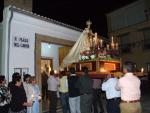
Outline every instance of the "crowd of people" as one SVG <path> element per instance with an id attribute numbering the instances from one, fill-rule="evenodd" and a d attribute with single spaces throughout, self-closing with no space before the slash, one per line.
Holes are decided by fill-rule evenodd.
<path id="1" fill-rule="evenodd" d="M 23 80 L 24 80 L 23 83 L 21 77 L 20 73 L 16 72 L 12 74 L 12 81 L 8 83 L 8 86 L 6 86 L 6 80 L 4 75 L 0 75 L 0 113 L 39 113 L 39 101 L 41 100 L 40 95 L 40 91 L 39 87 L 36 83 L 36 81 L 35 76 L 32 76 L 28 74 L 25 74 Z"/>
<path id="2" fill-rule="evenodd" d="M 102 90 L 106 92 L 107 103 L 106 108 L 108 113 L 142 113 L 141 105 L 140 100 L 141 94 L 140 87 L 141 83 L 139 78 L 133 74 L 133 66 L 131 65 L 124 65 L 123 67 L 123 71 L 124 75 L 120 78 L 119 79 L 111 75 L 108 75 L 106 81 L 105 80 L 102 84 Z"/>
<path id="3" fill-rule="evenodd" d="M 8 83 L 8 87 L 6 87 L 6 83 L 5 76 L 0 75 L 0 113 L 39 113 L 39 103 L 41 100 L 41 92 L 43 92 L 49 100 L 49 113 L 57 113 L 57 106 L 58 96 L 60 99 L 63 113 L 105 113 L 105 107 L 108 113 L 140 113 L 142 112 L 140 100 L 141 93 L 140 92 L 140 82 L 139 78 L 135 76 L 132 72 L 133 72 L 132 66 L 126 64 L 123 68 L 124 75 L 122 77 L 118 78 L 109 73 L 105 79 L 91 78 L 89 76 L 87 67 L 82 67 L 82 75 L 78 76 L 76 73 L 75 68 L 70 68 L 68 73 L 65 71 L 60 71 L 59 76 L 56 75 L 53 70 L 48 74 L 46 78 L 47 78 L 46 82 L 47 86 L 45 86 L 47 91 L 40 91 L 39 87 L 36 83 L 36 77 L 28 74 L 24 75 L 24 80 L 25 81 L 21 82 L 21 75 L 18 73 L 14 73 L 12 76 L 12 81 Z M 102 94 L 106 93 L 106 107 L 103 103 Z"/>
<path id="4" fill-rule="evenodd" d="M 55 84 L 53 83 L 53 84 L 55 88 L 55 98 L 57 95 L 58 88 L 63 111 L 63 113 L 105 113 L 105 107 L 107 112 L 108 113 L 140 113 L 142 112 L 140 100 L 141 93 L 140 92 L 140 79 L 136 76 L 133 73 L 133 67 L 130 65 L 124 65 L 123 67 L 123 71 L 124 75 L 122 77 L 118 78 L 116 77 L 112 74 L 108 74 L 106 78 L 105 79 L 91 78 L 89 76 L 88 72 L 88 68 L 84 67 L 83 67 L 81 76 L 77 76 L 75 70 L 75 68 L 70 68 L 68 76 L 65 71 L 61 72 L 60 74 L 60 78 L 59 78 L 54 75 L 56 80 L 51 80 L 52 82 L 56 82 Z M 103 102 L 102 95 L 105 91 L 106 95 L 106 107 Z M 53 109 L 53 107 L 54 107 L 54 112 L 49 112 L 52 113 L 56 113 L 56 107 L 57 102 L 52 100 L 49 100 L 54 102 L 55 106 L 51 107 L 49 108 Z M 48 85 L 49 86 L 50 85 L 50 81 L 49 80 Z M 51 106 L 54 104 L 50 105 Z"/>

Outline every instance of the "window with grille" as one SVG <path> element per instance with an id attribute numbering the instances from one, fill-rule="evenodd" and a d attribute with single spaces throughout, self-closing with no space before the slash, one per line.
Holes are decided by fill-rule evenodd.
<path id="1" fill-rule="evenodd" d="M 144 49 L 150 49 L 150 28 L 146 29 L 143 30 L 144 40 Z"/>
<path id="2" fill-rule="evenodd" d="M 130 39 L 129 34 L 124 34 L 126 35 L 121 35 L 120 38 L 120 44 L 121 42 L 120 49 L 122 54 L 125 53 L 130 53 L 131 51 L 130 43 Z"/>

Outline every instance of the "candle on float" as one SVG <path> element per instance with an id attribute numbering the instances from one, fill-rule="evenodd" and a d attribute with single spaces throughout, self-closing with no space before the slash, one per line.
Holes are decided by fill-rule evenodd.
<path id="1" fill-rule="evenodd" d="M 111 47 L 114 51 L 114 48 L 115 44 L 113 43 L 111 43 Z"/>
<path id="2" fill-rule="evenodd" d="M 116 43 L 116 50 L 118 50 L 118 43 Z"/>
<path id="3" fill-rule="evenodd" d="M 97 45 L 97 33 L 95 33 L 94 40 L 94 44 Z"/>
<path id="4" fill-rule="evenodd" d="M 31 95 L 32 101 L 33 103 L 34 101 L 34 94 Z"/>
<path id="5" fill-rule="evenodd" d="M 141 70 L 142 74 L 144 72 L 144 68 L 142 66 Z"/>
<path id="6" fill-rule="evenodd" d="M 90 47 L 92 47 L 92 38 L 90 38 Z"/>
<path id="7" fill-rule="evenodd" d="M 106 45 L 106 50 L 109 50 L 109 44 Z"/>
<path id="8" fill-rule="evenodd" d="M 97 39 L 97 33 L 95 33 L 94 37 Z"/>
<path id="9" fill-rule="evenodd" d="M 41 96 L 38 96 L 38 100 L 41 100 Z"/>
<path id="10" fill-rule="evenodd" d="M 115 45 L 113 40 L 113 36 L 112 35 L 111 42 L 111 47 L 114 51 L 114 47 Z"/>
<path id="11" fill-rule="evenodd" d="M 113 37 L 112 35 L 111 42 L 112 43 L 114 43 L 113 38 Z"/>
<path id="12" fill-rule="evenodd" d="M 96 38 L 94 36 L 93 40 L 93 44 L 95 47 L 96 43 Z"/>
<path id="13" fill-rule="evenodd" d="M 54 73 L 57 74 L 57 70 L 54 70 Z"/>
<path id="14" fill-rule="evenodd" d="M 100 43 L 100 47 L 103 47 L 103 40 L 101 38 Z"/>

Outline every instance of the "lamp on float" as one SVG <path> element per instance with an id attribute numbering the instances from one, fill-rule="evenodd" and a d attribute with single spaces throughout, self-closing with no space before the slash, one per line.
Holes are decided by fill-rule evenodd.
<path id="1" fill-rule="evenodd" d="M 114 46 L 115 46 L 113 38 L 113 37 L 112 35 L 111 42 L 111 47 L 114 51 Z"/>
<path id="2" fill-rule="evenodd" d="M 57 70 L 54 70 L 54 73 L 57 74 Z"/>
<path id="3" fill-rule="evenodd" d="M 141 71 L 142 74 L 144 72 L 144 68 L 142 66 Z"/>
<path id="4" fill-rule="evenodd" d="M 104 40 L 100 39 L 100 47 L 103 47 L 103 41 Z"/>
<path id="5" fill-rule="evenodd" d="M 107 44 L 106 47 L 107 50 L 109 50 L 109 44 Z"/>
<path id="6" fill-rule="evenodd" d="M 104 67 L 100 67 L 100 72 L 107 72 L 107 69 L 106 71 Z"/>
<path id="7" fill-rule="evenodd" d="M 50 49 L 51 48 L 51 44 L 49 42 L 48 44 L 48 48 Z"/>
<path id="8" fill-rule="evenodd" d="M 118 43 L 116 43 L 115 46 L 116 46 L 115 49 L 118 50 Z"/>

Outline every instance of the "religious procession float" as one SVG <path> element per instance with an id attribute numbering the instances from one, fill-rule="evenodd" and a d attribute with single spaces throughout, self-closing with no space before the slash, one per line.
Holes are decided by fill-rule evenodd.
<path id="1" fill-rule="evenodd" d="M 61 67 L 63 68 L 65 67 L 68 71 L 69 69 L 69 68 L 73 67 L 75 68 L 78 75 L 82 75 L 81 74 L 82 67 L 86 67 L 89 69 L 89 73 L 90 77 L 95 78 L 102 78 L 106 77 L 107 74 L 114 72 L 120 72 L 121 70 L 121 60 L 119 55 L 118 44 L 119 43 L 114 42 L 113 36 L 110 42 L 108 39 L 101 36 L 97 35 L 97 33 L 93 33 L 90 27 L 92 22 L 88 21 L 86 22 L 87 26 L 83 31 L 80 36 L 79 38 L 72 48 L 68 54 L 63 60 Z"/>

